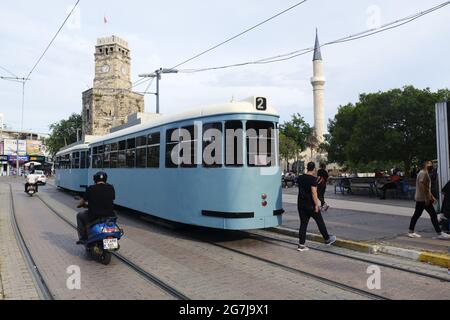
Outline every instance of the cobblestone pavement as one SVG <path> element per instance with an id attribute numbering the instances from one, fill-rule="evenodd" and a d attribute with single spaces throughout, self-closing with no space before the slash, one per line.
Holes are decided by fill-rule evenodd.
<path id="1" fill-rule="evenodd" d="M 223 249 L 212 246 L 204 242 L 191 239 L 182 232 L 174 232 L 136 219 L 132 214 L 120 214 L 120 222 L 126 231 L 126 238 L 122 243 L 122 253 L 140 265 L 153 272 L 189 296 L 198 299 L 273 299 L 336 299 L 353 298 L 350 294 L 311 279 Z M 298 253 L 292 245 L 277 245 L 250 239 L 244 239 L 223 232 L 202 230 L 206 236 L 230 248 L 241 250 L 290 267 L 300 269 L 362 289 L 367 290 L 367 270 L 368 264 L 347 258 L 333 256 L 327 253 L 313 251 Z M 448 283 L 382 267 L 382 289 L 376 293 L 395 299 L 450 299 Z M 74 219 L 76 201 L 70 196 L 55 189 L 45 189 L 46 201 L 50 202 L 68 217 Z M 398 263 L 398 259 L 393 258 L 391 263 Z M 414 267 L 419 268 L 421 264 L 416 263 Z"/>
<path id="2" fill-rule="evenodd" d="M 281 269 L 272 265 L 236 254 L 201 241 L 192 240 L 178 233 L 120 214 L 119 222 L 124 229 L 126 234 L 121 243 L 121 253 L 131 260 L 193 299 L 364 299 L 360 295 L 322 283 L 310 278 Z M 47 201 L 58 210 L 74 221 L 75 213 L 74 206 L 76 202 L 73 198 L 61 192 L 46 189 L 41 195 Z"/>
<path id="3" fill-rule="evenodd" d="M 371 197 L 334 194 L 334 190 L 329 189 L 326 194 L 327 201 L 331 206 L 329 210 L 323 213 L 329 232 L 343 239 L 382 242 L 390 245 L 422 250 L 447 251 L 450 245 L 450 241 L 435 239 L 436 235 L 428 214 L 424 212 L 417 224 L 416 231 L 424 237 L 412 239 L 406 236 L 414 209 L 414 201 L 396 199 L 382 200 Z M 283 189 L 283 208 L 287 211 L 283 217 L 283 227 L 299 230 L 299 221 L 296 202 L 298 188 Z M 308 230 L 314 233 L 319 233 L 316 223 L 311 220 Z"/>
<path id="4" fill-rule="evenodd" d="M 31 274 L 26 264 L 19 247 L 12 227 L 11 215 L 10 194 L 9 186 L 0 182 L 0 299 L 28 299 L 39 299 Z"/>
<path id="5" fill-rule="evenodd" d="M 149 282 L 118 260 L 113 258 L 111 264 L 106 266 L 87 259 L 83 247 L 75 245 L 76 239 L 76 232 L 62 220 L 52 213 L 48 209 L 37 197 L 30 198 L 23 191 L 21 185 L 14 184 L 13 187 L 17 219 L 29 249 L 45 281 L 53 295 L 57 299 L 84 299 L 88 300 L 111 299 L 173 299 L 170 295 L 155 285 Z M 78 266 L 81 273 L 81 289 L 70 290 L 66 284 L 72 273 L 68 273 L 71 266 Z M 46 188 L 42 187 L 40 191 Z"/>

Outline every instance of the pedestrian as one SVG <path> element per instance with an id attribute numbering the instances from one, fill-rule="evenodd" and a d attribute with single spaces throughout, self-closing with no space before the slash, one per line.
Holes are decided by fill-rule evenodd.
<path id="1" fill-rule="evenodd" d="M 408 236 L 412 238 L 419 238 L 422 236 L 414 232 L 415 226 L 418 220 L 422 214 L 425 209 L 430 216 L 434 228 L 438 235 L 438 239 L 450 239 L 450 235 L 443 232 L 442 231 L 439 224 L 437 214 L 435 210 L 433 205 L 436 201 L 435 197 L 431 194 L 431 180 L 429 174 L 433 169 L 433 165 L 431 161 L 427 160 L 422 163 L 422 170 L 418 173 L 416 181 L 416 187 L 415 200 L 416 202 L 415 211 L 411 219 Z"/>
<path id="2" fill-rule="evenodd" d="M 325 201 L 325 194 L 327 183 L 329 176 L 327 171 L 326 170 L 326 166 L 324 163 L 320 163 L 320 168 L 317 173 L 317 187 L 318 197 L 321 203 L 321 210 L 326 211 L 328 210 L 329 206 Z"/>
<path id="3" fill-rule="evenodd" d="M 314 161 L 307 164 L 307 173 L 299 176 L 298 210 L 300 219 L 299 242 L 298 251 L 305 251 L 310 250 L 305 246 L 307 229 L 310 218 L 314 219 L 325 241 L 325 244 L 330 245 L 336 241 L 336 237 L 329 235 L 325 223 L 321 214 L 317 192 L 317 179 L 315 175 L 316 169 Z"/>
<path id="4" fill-rule="evenodd" d="M 442 217 L 440 221 L 440 224 L 443 231 L 449 231 L 450 229 L 450 180 L 444 187 L 442 190 L 443 200 L 441 209 Z"/>

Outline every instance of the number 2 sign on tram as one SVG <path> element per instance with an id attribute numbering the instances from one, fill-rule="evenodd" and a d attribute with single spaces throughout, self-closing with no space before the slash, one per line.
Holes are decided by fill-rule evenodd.
<path id="1" fill-rule="evenodd" d="M 256 100 L 256 109 L 260 111 L 265 111 L 267 108 L 267 99 L 263 97 L 258 97 L 254 100 Z"/>

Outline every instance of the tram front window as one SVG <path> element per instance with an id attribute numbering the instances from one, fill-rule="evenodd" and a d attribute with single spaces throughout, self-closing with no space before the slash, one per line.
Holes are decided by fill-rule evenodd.
<path id="1" fill-rule="evenodd" d="M 274 125 L 272 122 L 262 121 L 248 121 L 246 124 L 247 146 L 247 165 L 250 167 L 264 167 L 275 166 L 275 134 Z"/>
<path id="2" fill-rule="evenodd" d="M 243 126 L 241 121 L 227 121 L 225 124 L 225 166 L 232 166 L 236 167 L 243 166 Z"/>

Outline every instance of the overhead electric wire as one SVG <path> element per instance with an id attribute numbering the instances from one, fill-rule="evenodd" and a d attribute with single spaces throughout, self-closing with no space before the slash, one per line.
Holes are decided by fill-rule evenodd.
<path id="1" fill-rule="evenodd" d="M 436 6 L 426 10 L 380 26 L 380 27 L 367 30 L 345 37 L 340 38 L 323 44 L 319 47 L 322 47 L 356 40 L 370 36 L 402 26 L 440 9 L 450 4 L 449 0 Z M 261 59 L 239 63 L 221 66 L 192 69 L 185 69 L 179 70 L 179 73 L 192 73 L 236 67 L 259 64 L 265 64 L 289 60 L 314 51 L 314 47 L 310 47 L 291 52 Z"/>
<path id="2" fill-rule="evenodd" d="M 145 94 L 149 93 L 148 91 L 151 86 L 153 83 L 155 79 L 154 77 L 153 77 L 148 85 L 144 91 L 143 94 Z"/>
<path id="3" fill-rule="evenodd" d="M 208 49 L 203 51 L 184 61 L 178 64 L 171 68 L 169 69 L 172 70 L 178 68 L 178 67 L 187 63 L 223 45 L 241 36 L 262 25 L 268 22 L 289 11 L 295 8 L 308 1 L 309 0 L 303 0 L 284 10 L 274 15 L 255 25 L 243 31 L 238 34 L 227 39 L 213 46 Z"/>
<path id="4" fill-rule="evenodd" d="M 75 10 L 81 0 L 77 0 L 77 1 L 72 9 L 67 16 L 58 30 L 49 43 L 46 48 L 36 62 L 26 78 L 29 78 L 45 55 L 48 50 L 53 43 L 68 20 Z"/>
<path id="5" fill-rule="evenodd" d="M 12 72 L 7 69 L 7 68 L 0 66 L 0 69 L 4 70 L 6 72 L 12 76 L 18 78 L 18 76 Z"/>

